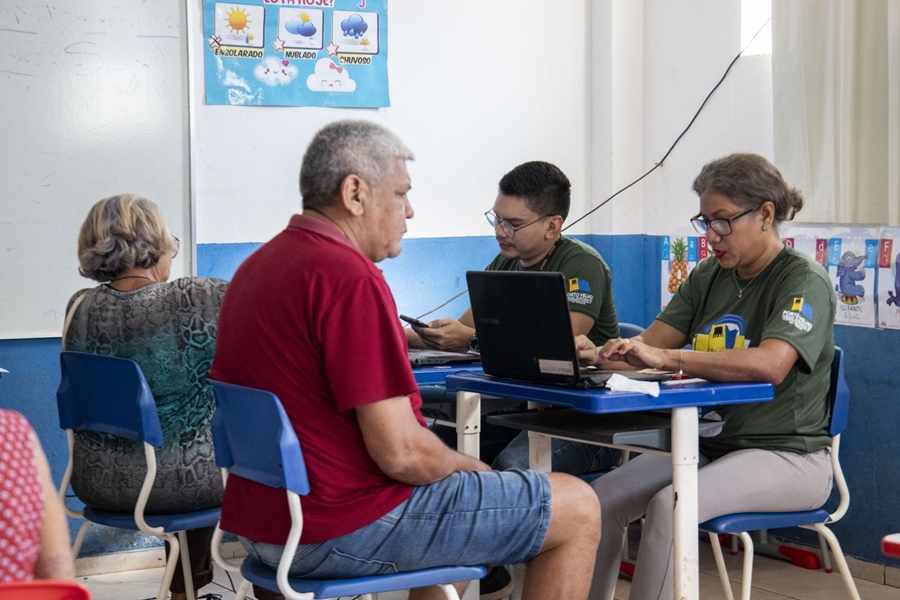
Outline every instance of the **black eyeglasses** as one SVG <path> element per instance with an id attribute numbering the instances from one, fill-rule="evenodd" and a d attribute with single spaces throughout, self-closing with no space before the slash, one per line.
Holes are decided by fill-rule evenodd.
<path id="1" fill-rule="evenodd" d="M 177 256 L 180 249 L 180 240 L 177 236 L 173 235 L 171 236 L 173 240 L 175 248 L 173 252 L 172 253 L 172 259 L 173 259 Z"/>
<path id="2" fill-rule="evenodd" d="M 732 233 L 732 227 L 731 222 L 760 208 L 756 207 L 748 208 L 729 218 L 719 218 L 707 220 L 699 214 L 690 219 L 695 230 L 701 234 L 706 234 L 707 230 L 710 229 L 717 234 L 721 236 L 726 236 Z"/>
<path id="3" fill-rule="evenodd" d="M 491 210 L 484 213 L 488 223 L 496 230 L 498 228 L 501 230 L 505 237 L 512 238 L 517 231 L 534 224 L 552 215 L 544 215 L 528 223 L 515 227 L 507 220 L 499 217 Z"/>

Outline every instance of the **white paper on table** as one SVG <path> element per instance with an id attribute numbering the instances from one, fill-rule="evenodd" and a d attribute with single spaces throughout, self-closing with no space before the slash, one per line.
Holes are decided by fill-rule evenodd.
<path id="1" fill-rule="evenodd" d="M 606 382 L 606 388 L 612 391 L 629 391 L 647 394 L 655 397 L 659 397 L 659 383 L 651 381 L 640 381 L 626 377 L 615 372 Z"/>

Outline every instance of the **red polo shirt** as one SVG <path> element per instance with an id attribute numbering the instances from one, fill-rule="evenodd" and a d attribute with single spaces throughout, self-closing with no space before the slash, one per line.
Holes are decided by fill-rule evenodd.
<path id="1" fill-rule="evenodd" d="M 238 269 L 226 293 L 219 318 L 215 359 L 210 374 L 213 379 L 271 391 L 280 398 L 301 442 L 312 492 L 301 499 L 304 514 L 303 545 L 339 537 L 373 522 L 410 497 L 412 487 L 388 478 L 368 455 L 353 408 L 397 396 L 409 396 L 411 408 L 422 426 L 427 426 L 420 413 L 421 399 L 408 361 L 406 338 L 397 318 L 396 306 L 381 272 L 336 227 L 317 219 L 295 214 L 287 229 L 256 251 Z M 276 490 L 232 475 L 227 482 L 222 513 L 222 528 L 262 543 L 284 544 L 290 527 L 290 516 L 284 490 Z"/>

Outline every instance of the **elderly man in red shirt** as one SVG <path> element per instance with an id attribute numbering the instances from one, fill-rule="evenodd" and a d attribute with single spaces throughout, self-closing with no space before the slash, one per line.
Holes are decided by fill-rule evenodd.
<path id="1" fill-rule="evenodd" d="M 390 290 L 375 263 L 401 253 L 401 239 L 414 212 L 407 196 L 411 186 L 406 164 L 412 154 L 394 134 L 376 124 L 346 120 L 326 126 L 311 140 L 299 174 L 304 213 L 292 217 L 287 228 L 243 262 L 226 292 L 219 319 L 216 357 L 210 374 L 213 379 L 269 390 L 279 396 L 303 446 L 312 493 L 303 498 L 304 530 L 290 573 L 310 578 L 343 578 L 455 564 L 528 564 L 523 599 L 587 598 L 600 531 L 599 503 L 589 486 L 570 475 L 529 471 L 493 471 L 479 460 L 450 449 L 429 431 L 420 412 L 421 400 L 407 357 L 407 343 Z M 284 493 L 234 476 L 228 479 L 222 514 L 223 529 L 236 533 L 251 554 L 275 567 L 291 524 Z M 440 596 L 437 587 L 411 591 L 413 600 Z"/>

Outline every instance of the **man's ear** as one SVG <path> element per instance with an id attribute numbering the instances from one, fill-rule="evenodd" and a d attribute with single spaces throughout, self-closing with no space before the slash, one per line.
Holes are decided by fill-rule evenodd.
<path id="1" fill-rule="evenodd" d="M 340 192 L 341 204 L 352 216 L 360 216 L 365 213 L 364 201 L 368 199 L 369 189 L 368 185 L 358 176 L 354 174 L 349 174 L 341 181 Z"/>
<path id="2" fill-rule="evenodd" d="M 548 237 L 553 237 L 559 235 L 561 231 L 563 223 L 563 218 L 559 215 L 554 215 L 547 218 L 546 223 L 546 233 Z"/>

